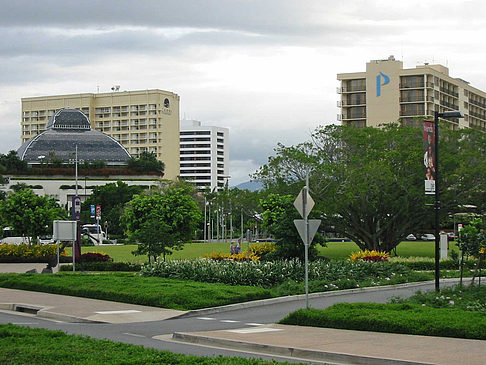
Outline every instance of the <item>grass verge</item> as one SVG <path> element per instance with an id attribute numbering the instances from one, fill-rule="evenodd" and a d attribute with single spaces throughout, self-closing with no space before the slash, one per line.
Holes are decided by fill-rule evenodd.
<path id="1" fill-rule="evenodd" d="M 285 324 L 345 329 L 395 333 L 435 336 L 486 340 L 486 307 L 484 303 L 486 298 L 486 287 L 455 288 L 451 289 L 445 289 L 439 294 L 434 292 L 424 293 L 419 293 L 408 299 L 393 299 L 393 303 L 386 304 L 368 303 L 344 303 L 336 304 L 326 309 L 304 309 L 291 313 L 279 322 Z"/>
<path id="2" fill-rule="evenodd" d="M 124 273 L 110 274 L 83 274 L 62 273 L 54 275 L 24 274 L 0 274 L 0 287 L 35 291 L 113 301 L 181 310 L 190 310 L 230 304 L 272 297 L 272 292 L 268 289 L 246 286 L 234 286 L 217 283 L 204 283 L 185 280 L 169 279 L 154 277 L 141 277 L 137 275 Z"/>
<path id="3" fill-rule="evenodd" d="M 275 364 L 275 362 L 258 359 L 233 358 L 220 356 L 215 358 L 190 356 L 152 349 L 139 346 L 95 339 L 86 336 L 68 335 L 61 331 L 53 331 L 44 329 L 23 327 L 12 325 L 0 325 L 0 364 L 30 364 L 45 365 L 60 364 L 64 365 L 79 364 L 101 365 L 112 364 L 142 364 L 149 365 L 153 364 L 216 365 L 258 365 Z"/>

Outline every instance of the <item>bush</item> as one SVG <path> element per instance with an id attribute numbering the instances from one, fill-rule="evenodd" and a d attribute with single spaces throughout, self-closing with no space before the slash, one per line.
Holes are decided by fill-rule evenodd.
<path id="1" fill-rule="evenodd" d="M 53 244 L 44 245 L 38 244 L 5 244 L 0 244 L 0 257 L 6 258 L 7 257 L 13 257 L 27 259 L 34 259 L 43 258 L 51 256 L 57 256 L 57 245 Z M 66 253 L 63 249 L 59 251 L 61 255 L 66 255 Z"/>
<path id="2" fill-rule="evenodd" d="M 370 331 L 408 334 L 475 339 L 486 340 L 486 316 L 481 313 L 463 311 L 458 309 L 444 308 L 432 308 L 411 303 L 389 304 L 365 303 L 340 303 L 323 310 L 315 309 L 302 309 L 292 313 L 279 322 L 283 324 Z"/>
<path id="3" fill-rule="evenodd" d="M 77 263 L 75 267 L 77 271 L 101 271 L 132 272 L 136 272 L 140 271 L 142 265 L 133 263 L 119 262 L 106 261 L 102 262 L 83 262 Z M 62 271 L 72 271 L 72 265 L 64 265 L 59 269 Z"/>
<path id="4" fill-rule="evenodd" d="M 418 257 L 411 257 L 405 258 L 397 257 L 393 257 L 388 260 L 394 263 L 398 263 L 406 266 L 413 270 L 435 270 L 435 262 L 434 258 Z M 439 261 L 439 265 L 441 270 L 458 270 L 459 266 L 458 262 L 452 259 L 444 259 Z M 468 269 L 474 269 L 477 262 L 473 260 L 464 260 L 464 267 Z"/>
<path id="5" fill-rule="evenodd" d="M 248 251 L 243 252 L 245 253 L 234 254 L 228 253 L 214 252 L 210 254 L 205 255 L 204 258 L 216 261 L 228 260 L 237 261 L 258 261 L 259 257 L 253 254 L 248 255 Z"/>
<path id="6" fill-rule="evenodd" d="M 244 285 L 270 287 L 277 285 L 289 280 L 297 282 L 303 281 L 305 270 L 304 263 L 298 260 L 263 262 L 258 261 L 246 262 L 237 262 L 228 260 L 222 261 L 216 261 L 205 259 L 158 262 L 142 265 L 141 276 L 155 276 L 207 282 L 220 282 L 235 285 Z M 402 265 L 383 262 L 374 262 L 358 261 L 354 262 L 342 261 L 320 261 L 309 262 L 309 280 L 322 280 L 335 285 L 334 281 L 345 279 L 360 281 L 368 280 L 371 285 L 377 285 L 381 282 L 393 283 L 407 281 L 406 277 L 412 274 L 411 270 Z"/>
<path id="7" fill-rule="evenodd" d="M 262 242 L 260 243 L 254 243 L 250 244 L 249 248 L 250 254 L 252 254 L 259 257 L 260 259 L 265 260 L 269 254 L 276 252 L 276 246 L 275 242 Z"/>
<path id="8" fill-rule="evenodd" d="M 108 255 L 103 253 L 93 252 L 83 253 L 79 258 L 79 262 L 81 263 L 98 262 L 104 262 L 113 261 L 113 259 Z"/>
<path id="9" fill-rule="evenodd" d="M 390 254 L 384 251 L 366 250 L 364 251 L 354 252 L 350 255 L 350 259 L 353 261 L 361 260 L 365 261 L 380 262 L 388 261 Z"/>

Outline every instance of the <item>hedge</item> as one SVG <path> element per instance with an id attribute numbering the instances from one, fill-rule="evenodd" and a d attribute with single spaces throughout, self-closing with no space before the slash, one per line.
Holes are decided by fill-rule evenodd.
<path id="1" fill-rule="evenodd" d="M 302 309 L 290 314 L 279 322 L 283 324 L 356 330 L 421 335 L 486 340 L 486 317 L 483 313 L 450 308 L 432 308 L 415 304 L 406 303 L 392 304 L 364 303 L 339 303 L 325 309 Z"/>
<path id="2" fill-rule="evenodd" d="M 141 270 L 141 265 L 139 264 L 123 262 L 84 262 L 82 263 L 77 263 L 75 267 L 76 271 L 110 271 L 133 272 L 137 272 Z M 72 265 L 64 265 L 59 269 L 62 271 L 72 271 Z"/>

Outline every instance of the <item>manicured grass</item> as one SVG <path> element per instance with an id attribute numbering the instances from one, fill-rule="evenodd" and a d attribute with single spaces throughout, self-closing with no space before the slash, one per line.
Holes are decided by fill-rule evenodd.
<path id="1" fill-rule="evenodd" d="M 434 241 L 402 241 L 397 247 L 397 255 L 401 257 L 411 257 L 415 256 L 428 257 L 434 257 Z M 353 242 L 329 242 L 326 247 L 318 246 L 319 255 L 331 259 L 347 259 L 352 252 L 355 252 L 360 250 L 358 246 Z M 449 252 L 454 249 L 458 252 L 454 240 L 449 243 Z"/>
<path id="2" fill-rule="evenodd" d="M 356 303 L 340 303 L 323 310 L 317 309 L 303 309 L 292 313 L 279 322 L 285 324 L 320 327 L 326 327 L 343 329 L 434 336 L 466 338 L 486 340 L 486 316 L 482 313 L 467 311 L 451 308 L 432 308 L 415 304 L 406 303 L 400 304 Z"/>
<path id="3" fill-rule="evenodd" d="M 206 283 L 184 280 L 168 279 L 156 277 L 142 277 L 136 274 L 95 274 L 62 273 L 54 275 L 24 274 L 0 274 L 0 287 L 36 291 L 106 300 L 159 307 L 171 309 L 186 310 L 196 309 L 268 298 L 272 296 L 271 291 L 263 288 L 244 286 L 235 286 L 217 283 Z"/>
<path id="4" fill-rule="evenodd" d="M 139 346 L 95 339 L 86 336 L 68 335 L 61 331 L 54 331 L 38 328 L 22 327 L 8 324 L 10 325 L 0 325 L 0 363 L 5 364 L 68 365 L 88 364 L 93 365 L 122 364 L 139 364 L 150 365 L 154 364 L 193 365 L 255 365 L 276 364 L 272 361 L 267 361 L 259 359 L 232 358 L 219 356 L 214 358 L 190 356 L 152 349 Z"/>
<path id="5" fill-rule="evenodd" d="M 181 251 L 174 251 L 173 255 L 167 256 L 167 260 L 192 259 L 202 257 L 213 252 L 218 252 L 229 253 L 229 242 L 213 242 L 211 243 L 187 243 Z M 128 262 L 141 264 L 147 262 L 147 256 L 136 256 L 131 253 L 137 248 L 137 245 L 120 245 L 116 246 L 90 246 L 81 248 L 83 253 L 90 252 L 101 252 L 107 254 L 118 262 Z M 414 241 L 403 241 L 397 248 L 397 255 L 401 257 L 411 257 L 415 256 L 428 257 L 434 257 L 434 242 Z M 331 259 L 347 259 L 352 252 L 359 251 L 358 246 L 353 242 L 329 242 L 327 247 L 316 246 L 320 256 Z M 454 241 L 449 243 L 450 247 L 449 252 L 453 249 L 457 249 Z M 72 252 L 70 248 L 66 248 L 67 256 L 71 256 Z M 247 249 L 247 244 L 243 243 L 243 249 Z"/>
<path id="6" fill-rule="evenodd" d="M 230 244 L 227 242 L 213 242 L 211 243 L 187 243 L 181 251 L 174 251 L 174 253 L 166 257 L 167 260 L 186 259 L 195 259 L 214 252 L 220 252 L 229 253 L 229 248 Z M 118 245 L 116 246 L 89 246 L 81 248 L 83 253 L 92 252 L 100 252 L 108 254 L 114 261 L 123 262 L 139 263 L 140 264 L 148 261 L 147 256 L 136 256 L 131 253 L 137 249 L 137 245 Z M 68 257 L 72 254 L 71 248 L 66 249 Z M 244 245 L 244 249 L 246 249 L 246 245 Z"/>
<path id="7" fill-rule="evenodd" d="M 486 287 L 458 287 L 452 288 L 445 288 L 439 294 L 434 291 L 425 293 L 419 292 L 408 299 L 394 298 L 390 304 L 362 303 L 340 303 L 323 310 L 319 309 L 300 310 L 292 313 L 279 323 L 297 325 L 383 332 L 477 339 L 486 339 Z"/>

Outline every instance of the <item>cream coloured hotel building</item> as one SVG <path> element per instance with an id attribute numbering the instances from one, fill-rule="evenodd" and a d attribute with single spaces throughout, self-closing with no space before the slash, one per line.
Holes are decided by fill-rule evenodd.
<path id="1" fill-rule="evenodd" d="M 440 112 L 457 110 L 465 115 L 465 119 L 455 119 L 447 120 L 452 128 L 476 127 L 486 131 L 486 93 L 470 85 L 467 81 L 449 76 L 449 70 L 446 66 L 424 64 L 411 69 L 403 69 L 403 63 L 391 56 L 387 59 L 381 60 L 373 60 L 367 63 L 365 72 L 345 73 L 338 74 L 337 78 L 341 84 L 336 91 L 341 95 L 338 104 L 340 111 L 337 119 L 344 125 L 352 125 L 360 127 L 369 126 L 377 126 L 381 124 L 400 121 L 404 125 L 418 125 L 419 117 L 433 118 L 434 111 Z"/>
<path id="2" fill-rule="evenodd" d="M 165 173 L 164 178 L 174 180 L 178 177 L 180 169 L 179 118 L 179 96 L 171 92 L 154 89 L 152 90 L 112 92 L 108 93 L 90 93 L 22 98 L 22 105 L 21 138 L 23 143 L 46 130 L 49 119 L 58 109 L 69 107 L 79 109 L 87 116 L 91 122 L 92 128 L 100 131 L 114 138 L 124 146 L 132 156 L 137 156 L 144 151 L 153 152 L 159 160 L 165 162 Z"/>

